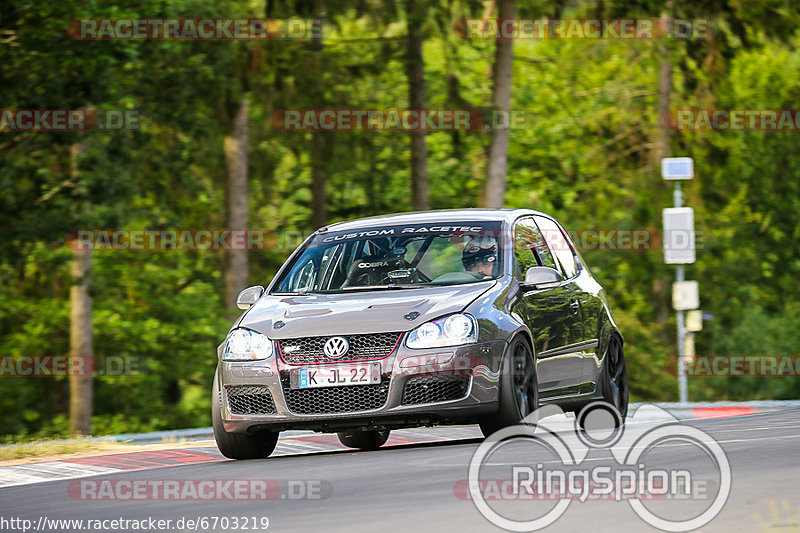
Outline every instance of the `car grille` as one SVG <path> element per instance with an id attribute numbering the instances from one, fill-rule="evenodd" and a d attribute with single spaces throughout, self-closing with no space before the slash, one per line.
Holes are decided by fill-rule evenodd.
<path id="1" fill-rule="evenodd" d="M 274 401 L 267 387 L 261 386 L 239 385 L 237 386 L 226 386 L 225 390 L 227 395 L 230 412 L 234 414 L 276 414 L 276 410 Z"/>
<path id="2" fill-rule="evenodd" d="M 314 388 L 310 389 L 289 389 L 289 381 L 284 379 L 284 394 L 289 410 L 298 414 L 317 414 L 344 413 L 364 411 L 379 409 L 385 405 L 387 398 L 389 386 L 389 379 L 384 379 L 380 384 Z"/>
<path id="3" fill-rule="evenodd" d="M 344 335 L 349 343 L 349 350 L 344 356 L 338 359 L 333 359 L 324 354 L 323 347 L 325 342 L 333 336 L 304 337 L 278 340 L 278 346 L 282 357 L 285 362 L 291 364 L 305 364 L 336 363 L 356 360 L 379 359 L 390 355 L 399 340 L 401 333 L 378 333 L 374 334 Z"/>
<path id="4" fill-rule="evenodd" d="M 402 404 L 406 405 L 410 405 L 441 402 L 455 400 L 463 398 L 466 394 L 469 386 L 470 377 L 462 377 L 448 376 L 446 377 L 415 377 L 408 380 L 405 385 L 403 393 Z"/>

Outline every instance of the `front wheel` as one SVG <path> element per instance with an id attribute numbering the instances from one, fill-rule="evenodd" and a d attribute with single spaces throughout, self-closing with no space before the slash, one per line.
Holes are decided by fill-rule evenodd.
<path id="1" fill-rule="evenodd" d="M 214 380 L 212 402 L 212 425 L 215 438 L 219 451 L 226 457 L 232 459 L 250 459 L 267 458 L 274 451 L 280 433 L 272 431 L 264 431 L 253 434 L 235 433 L 227 432 L 224 428 L 221 416 L 217 376 Z"/>
<path id="2" fill-rule="evenodd" d="M 531 348 L 526 339 L 521 336 L 517 336 L 511 342 L 504 356 L 500 381 L 499 400 L 499 410 L 494 416 L 485 419 L 480 423 L 481 433 L 486 437 L 501 429 L 518 424 L 539 407 L 538 385 L 536 367 Z"/>
<path id="3" fill-rule="evenodd" d="M 390 432 L 389 430 L 357 430 L 346 432 L 340 432 L 337 434 L 341 444 L 347 447 L 362 450 L 375 450 L 387 442 Z"/>

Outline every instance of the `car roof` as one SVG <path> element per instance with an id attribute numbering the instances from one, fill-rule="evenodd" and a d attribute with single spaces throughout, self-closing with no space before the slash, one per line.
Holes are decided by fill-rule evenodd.
<path id="1" fill-rule="evenodd" d="M 334 223 L 320 229 L 318 232 L 335 231 L 373 227 L 377 225 L 387 225 L 456 222 L 463 221 L 504 221 L 511 223 L 518 217 L 526 215 L 539 215 L 550 216 L 543 213 L 528 209 L 498 208 L 467 208 L 465 209 L 453 209 L 406 212 L 367 217 L 353 220 Z"/>

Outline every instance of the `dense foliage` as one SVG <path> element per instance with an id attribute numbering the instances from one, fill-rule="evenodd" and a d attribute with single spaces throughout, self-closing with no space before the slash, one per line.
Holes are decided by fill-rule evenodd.
<path id="1" fill-rule="evenodd" d="M 277 109 L 322 108 L 386 109 L 407 107 L 403 10 L 390 1 L 327 2 L 324 49 L 316 49 L 306 40 L 234 41 L 79 41 L 64 31 L 70 19 L 98 17 L 264 17 L 266 6 L 240 1 L 187 0 L 123 2 L 116 7 L 97 1 L 37 3 L 11 0 L 0 6 L 0 108 L 139 110 L 140 130 L 99 132 L 0 132 L 0 355 L 69 353 L 69 251 L 64 234 L 78 228 L 224 228 L 226 164 L 222 145 L 242 94 L 250 94 L 249 180 L 250 227 L 274 231 L 270 250 L 250 253 L 250 282 L 266 284 L 295 244 L 311 227 L 310 133 L 275 130 L 270 117 Z M 512 108 L 525 111 L 525 126 L 511 130 L 506 205 L 535 208 L 555 215 L 570 229 L 660 229 L 661 208 L 672 205 L 671 190 L 659 177 L 652 155 L 659 118 L 656 111 L 660 41 L 521 40 L 514 43 Z M 800 167 L 792 162 L 800 150 L 800 132 L 673 131 L 672 153 L 695 157 L 697 178 L 685 188 L 685 202 L 695 208 L 702 246 L 686 277 L 700 282 L 702 308 L 715 316 L 696 339 L 699 354 L 800 354 Z M 97 251 L 93 253 L 94 340 L 97 359 L 127 359 L 137 371 L 95 379 L 95 434 L 207 425 L 215 351 L 236 311 L 222 305 L 224 251 Z M 800 95 L 800 37 L 797 12 L 757 10 L 752 2 L 675 2 L 676 17 L 709 19 L 711 38 L 667 43 L 674 69 L 671 108 L 794 109 Z M 658 248 L 645 251 L 599 250 L 582 253 L 608 292 L 626 343 L 633 400 L 675 400 L 677 385 L 668 363 L 676 342 L 669 287 L 674 275 Z M 330 221 L 411 209 L 407 132 L 326 132 L 323 161 L 328 181 L 327 213 Z M 479 15 L 483 7 L 469 2 L 432 3 L 423 30 L 427 107 L 473 109 L 490 107 L 493 40 L 461 40 L 452 30 L 455 19 Z M 431 207 L 450 208 L 482 205 L 488 131 L 430 132 L 427 136 Z M 66 378 L 1 378 L 0 389 L 0 434 L 55 433 L 66 429 Z M 699 378 L 691 382 L 690 399 L 796 398 L 800 392 L 797 378 Z M 660 7 L 587 4 L 557 12 L 519 2 L 522 16 L 593 16 L 658 17 Z M 314 7 L 305 3 L 268 2 L 270 17 L 311 17 Z M 70 146 L 83 146 L 77 181 L 70 180 Z"/>

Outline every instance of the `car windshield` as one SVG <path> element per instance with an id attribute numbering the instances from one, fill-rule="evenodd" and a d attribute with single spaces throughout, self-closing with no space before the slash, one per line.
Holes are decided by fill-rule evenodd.
<path id="1" fill-rule="evenodd" d="M 501 223 L 484 221 L 382 226 L 318 233 L 284 273 L 272 293 L 333 293 L 393 289 L 411 289 L 419 287 L 471 283 L 497 278 L 502 272 L 502 252 Z"/>

